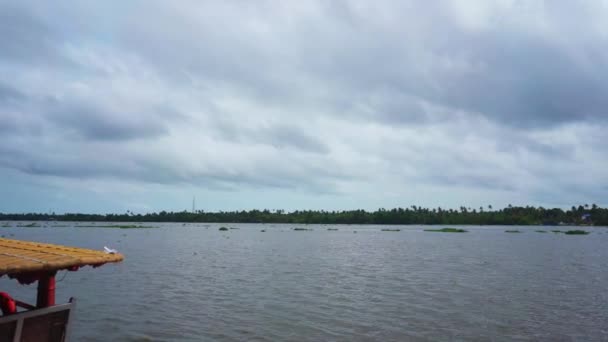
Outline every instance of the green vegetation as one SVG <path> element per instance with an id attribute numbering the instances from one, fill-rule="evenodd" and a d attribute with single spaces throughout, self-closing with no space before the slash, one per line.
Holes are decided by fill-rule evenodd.
<path id="1" fill-rule="evenodd" d="M 399 229 L 381 229 L 381 231 L 392 232 L 398 232 L 401 230 Z"/>
<path id="2" fill-rule="evenodd" d="M 467 230 L 455 228 L 444 228 L 440 229 L 426 229 L 423 231 L 432 232 L 437 232 L 454 233 L 463 233 L 467 232 Z"/>
<path id="3" fill-rule="evenodd" d="M 560 230 L 551 230 L 551 232 L 556 233 L 564 233 Z"/>
<path id="4" fill-rule="evenodd" d="M 545 230 L 537 230 L 534 232 L 543 233 L 547 233 L 547 231 Z"/>
<path id="5" fill-rule="evenodd" d="M 28 224 L 21 224 L 16 226 L 19 227 L 29 227 L 27 228 L 34 227 L 42 227 L 39 224 L 35 223 L 32 223 Z"/>
<path id="6" fill-rule="evenodd" d="M 588 235 L 589 233 L 588 231 L 580 230 L 569 230 L 564 233 L 567 235 Z"/>
<path id="7" fill-rule="evenodd" d="M 227 231 L 230 229 L 226 227 L 224 227 L 223 226 L 219 228 L 219 231 Z"/>
<path id="8" fill-rule="evenodd" d="M 137 229 L 154 228 L 158 228 L 153 226 L 132 225 L 79 225 L 74 227 L 79 228 L 108 228 L 129 229 Z"/>
<path id="9" fill-rule="evenodd" d="M 310 231 L 314 230 L 310 228 L 305 228 L 297 227 L 299 228 L 295 228 L 292 230 L 297 231 Z"/>
<path id="10" fill-rule="evenodd" d="M 338 228 L 329 228 L 326 230 L 331 231 L 338 231 Z"/>
<path id="11" fill-rule="evenodd" d="M 517 230 L 505 230 L 506 233 L 521 233 L 521 231 Z"/>
<path id="12" fill-rule="evenodd" d="M 123 214 L 39 214 L 35 213 L 19 214 L 0 214 L 0 221 L 14 220 L 25 221 L 71 221 L 104 222 L 209 222 L 229 224 L 234 223 L 281 223 L 304 224 L 367 224 L 398 225 L 405 224 L 462 225 L 556 225 L 560 224 L 608 226 L 608 208 L 601 208 L 596 205 L 585 204 L 565 210 L 560 208 L 526 207 L 509 206 L 502 209 L 495 209 L 490 206 L 476 208 L 462 207 L 458 209 L 426 208 L 414 205 L 406 208 L 385 209 L 381 208 L 373 212 L 362 210 L 334 211 L 314 211 L 310 210 L 287 212 L 283 210 L 253 210 L 249 211 L 213 212 L 198 211 L 194 212 L 172 212 L 162 211 L 157 213 L 137 214 L 130 212 Z"/>

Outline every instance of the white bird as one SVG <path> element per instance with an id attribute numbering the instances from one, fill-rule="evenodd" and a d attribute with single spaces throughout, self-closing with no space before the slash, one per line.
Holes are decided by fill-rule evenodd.
<path id="1" fill-rule="evenodd" d="M 118 253 L 117 250 L 109 248 L 106 246 L 104 246 L 104 249 L 105 253 L 110 254 L 114 254 Z"/>

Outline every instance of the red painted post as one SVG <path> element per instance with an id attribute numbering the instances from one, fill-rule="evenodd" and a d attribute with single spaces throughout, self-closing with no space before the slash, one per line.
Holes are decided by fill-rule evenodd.
<path id="1" fill-rule="evenodd" d="M 38 281 L 37 304 L 35 305 L 39 308 L 48 307 L 55 305 L 55 272 L 42 275 Z"/>

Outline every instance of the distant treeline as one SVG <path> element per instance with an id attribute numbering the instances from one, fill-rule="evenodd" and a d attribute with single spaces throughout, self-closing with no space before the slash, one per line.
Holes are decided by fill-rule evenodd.
<path id="1" fill-rule="evenodd" d="M 0 214 L 0 220 L 46 221 L 50 220 L 63 221 L 100 221 L 123 222 L 198 222 L 243 223 L 350 224 L 434 224 L 457 225 L 552 225 L 563 224 L 608 226 L 608 209 L 592 205 L 573 206 L 569 211 L 558 208 L 550 209 L 530 206 L 522 207 L 509 206 L 503 209 L 493 210 L 492 206 L 476 208 L 461 207 L 457 210 L 437 208 L 429 209 L 416 206 L 386 210 L 382 208 L 372 212 L 361 210 L 337 211 L 318 211 L 312 210 L 288 212 L 281 210 L 264 210 L 207 212 L 203 211 L 189 212 L 170 212 L 162 211 L 157 213 L 135 214 L 128 211 L 124 214 L 80 214 L 76 213 L 56 214 L 27 213 L 21 214 Z"/>

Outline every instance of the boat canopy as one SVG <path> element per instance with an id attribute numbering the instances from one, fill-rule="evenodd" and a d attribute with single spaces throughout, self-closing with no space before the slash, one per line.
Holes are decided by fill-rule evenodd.
<path id="1" fill-rule="evenodd" d="M 67 270 L 74 271 L 83 266 L 90 266 L 97 267 L 107 263 L 120 262 L 124 258 L 122 254 L 114 253 L 111 254 L 101 251 L 43 243 L 0 238 L 0 277 L 7 275 L 11 278 L 16 278 L 21 284 L 28 284 L 39 280 L 49 274 L 53 274 L 61 270 Z"/>

